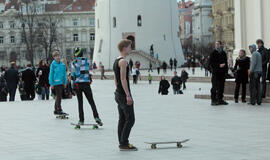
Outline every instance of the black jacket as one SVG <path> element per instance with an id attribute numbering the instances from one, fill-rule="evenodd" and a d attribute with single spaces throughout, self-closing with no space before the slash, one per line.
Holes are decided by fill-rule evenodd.
<path id="1" fill-rule="evenodd" d="M 173 85 L 173 89 L 180 90 L 182 82 L 181 78 L 178 76 L 174 76 L 171 80 L 171 84 Z"/>
<path id="2" fill-rule="evenodd" d="M 39 81 L 38 80 L 38 85 L 42 87 L 48 87 L 48 89 L 50 85 L 49 82 L 49 74 L 50 70 L 49 67 L 45 66 L 46 67 L 38 68 L 36 74 L 36 75 Z M 40 77 L 38 73 L 41 71 L 42 73 Z"/>
<path id="3" fill-rule="evenodd" d="M 167 63 L 165 62 L 163 62 L 162 67 L 164 69 L 168 68 L 167 67 Z"/>
<path id="4" fill-rule="evenodd" d="M 186 71 L 182 71 L 181 74 L 181 78 L 182 82 L 186 82 L 189 77 L 188 78 L 188 73 Z"/>
<path id="5" fill-rule="evenodd" d="M 220 53 L 215 49 L 210 55 L 209 61 L 208 63 L 209 67 L 208 67 L 212 73 L 213 74 L 227 74 L 228 70 L 228 68 L 227 55 L 225 51 L 221 51 Z M 226 67 L 220 68 L 220 64 L 223 64 L 224 62 L 225 66 Z"/>
<path id="6" fill-rule="evenodd" d="M 4 77 L 7 83 L 8 88 L 11 89 L 16 89 L 17 87 L 17 86 L 19 79 L 19 75 L 18 70 L 14 69 L 16 68 L 11 68 L 9 69 L 5 72 L 5 73 Z"/>
<path id="7" fill-rule="evenodd" d="M 0 78 L 0 99 L 2 99 L 2 98 L 7 96 L 8 92 L 8 87 L 6 81 L 2 75 Z"/>
<path id="8" fill-rule="evenodd" d="M 161 93 L 163 95 L 167 95 L 168 94 L 168 90 L 170 86 L 169 82 L 166 80 L 161 80 L 159 85 L 159 89 L 158 93 Z"/>
<path id="9" fill-rule="evenodd" d="M 248 57 L 247 57 L 240 59 L 241 58 L 237 58 L 236 61 L 233 71 L 236 73 L 236 77 L 235 81 L 238 83 L 248 83 L 248 71 L 250 67 L 250 58 Z"/>
<path id="10" fill-rule="evenodd" d="M 263 72 L 267 72 L 267 66 L 269 62 L 269 53 L 267 49 L 263 46 L 262 47 L 258 49 L 258 52 L 261 54 L 262 58 L 262 64 Z"/>
<path id="11" fill-rule="evenodd" d="M 27 70 L 22 71 L 22 80 L 24 83 L 24 88 L 26 92 L 31 92 L 35 89 L 34 85 L 35 87 L 36 77 L 34 71 L 30 68 L 25 69 Z"/>

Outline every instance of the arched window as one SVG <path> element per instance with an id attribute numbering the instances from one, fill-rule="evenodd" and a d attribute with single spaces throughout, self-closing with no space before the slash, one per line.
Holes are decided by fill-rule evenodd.
<path id="1" fill-rule="evenodd" d="M 141 15 L 138 15 L 137 20 L 137 26 L 140 27 L 142 26 L 142 19 Z"/>
<path id="2" fill-rule="evenodd" d="M 116 28 L 116 17 L 113 17 L 113 28 Z"/>

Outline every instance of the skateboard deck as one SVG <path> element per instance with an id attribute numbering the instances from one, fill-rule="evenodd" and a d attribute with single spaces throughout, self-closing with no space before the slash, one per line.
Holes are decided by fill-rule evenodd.
<path id="1" fill-rule="evenodd" d="M 184 143 L 190 140 L 188 139 L 184 139 L 186 140 L 179 141 L 175 141 L 161 142 L 145 142 L 146 144 L 150 144 L 151 145 L 151 149 L 156 149 L 157 148 L 157 144 L 169 144 L 176 143 L 177 144 L 177 148 L 182 148 L 183 147 L 182 143 Z"/>
<path id="2" fill-rule="evenodd" d="M 69 119 L 68 114 L 64 114 L 62 115 L 55 115 L 57 119 L 68 119 L 68 117 Z"/>
<path id="3" fill-rule="evenodd" d="M 71 125 L 75 126 L 74 129 L 80 129 L 82 125 L 83 126 L 91 126 L 93 130 L 94 129 L 98 129 L 98 127 L 99 129 L 98 124 L 81 124 L 75 123 L 71 123 Z"/>

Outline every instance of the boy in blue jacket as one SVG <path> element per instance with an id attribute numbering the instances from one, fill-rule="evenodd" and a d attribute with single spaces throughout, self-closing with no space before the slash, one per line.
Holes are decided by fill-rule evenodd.
<path id="1" fill-rule="evenodd" d="M 57 115 L 68 115 L 68 114 L 63 112 L 62 110 L 61 103 L 62 95 L 63 91 L 66 86 L 67 82 L 66 67 L 66 65 L 61 61 L 60 60 L 60 54 L 58 51 L 54 51 L 52 54 L 54 60 L 51 64 L 50 68 L 49 81 L 50 84 L 52 89 L 55 89 L 56 94 L 55 101 L 55 106 L 54 114 Z"/>

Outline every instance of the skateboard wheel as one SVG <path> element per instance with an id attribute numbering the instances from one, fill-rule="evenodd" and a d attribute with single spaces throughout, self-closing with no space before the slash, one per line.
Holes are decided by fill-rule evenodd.
<path id="1" fill-rule="evenodd" d="M 182 148 L 183 147 L 181 143 L 177 143 L 177 146 L 178 148 Z"/>
<path id="2" fill-rule="evenodd" d="M 156 149 L 156 145 L 152 144 L 151 147 L 151 149 Z"/>
<path id="3" fill-rule="evenodd" d="M 94 129 L 98 129 L 98 126 L 94 125 L 93 128 Z"/>

